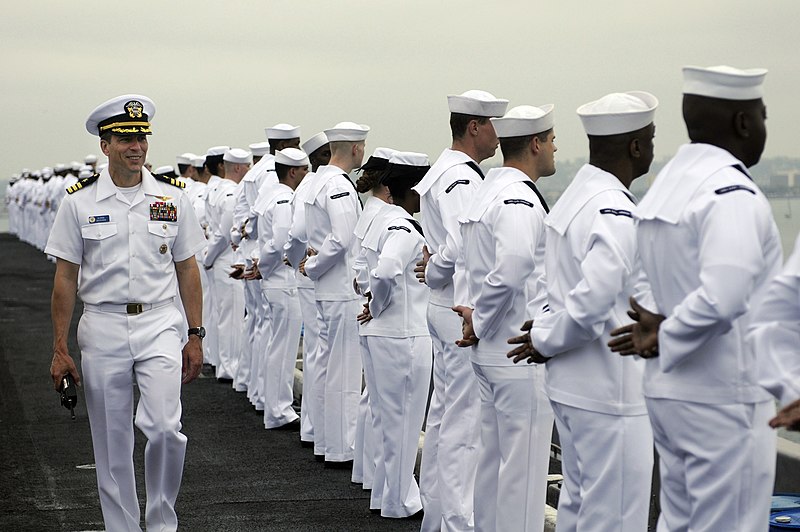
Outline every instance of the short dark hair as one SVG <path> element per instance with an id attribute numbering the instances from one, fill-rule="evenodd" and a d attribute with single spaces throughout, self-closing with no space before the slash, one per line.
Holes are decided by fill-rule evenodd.
<path id="1" fill-rule="evenodd" d="M 219 175 L 219 169 L 223 162 L 223 155 L 222 154 L 218 155 L 207 155 L 205 162 L 205 166 L 209 171 L 213 175 Z"/>
<path id="2" fill-rule="evenodd" d="M 532 141 L 534 137 L 538 138 L 540 142 L 546 142 L 553 129 L 551 128 L 546 131 L 531 135 L 512 137 L 507 137 L 499 138 L 501 151 L 503 155 L 504 159 L 514 158 L 525 151 Z"/>
<path id="3" fill-rule="evenodd" d="M 182 175 L 184 175 L 190 167 L 190 165 L 188 164 L 183 164 L 179 163 L 178 166 L 179 173 Z"/>
<path id="4" fill-rule="evenodd" d="M 480 116 L 458 113 L 450 113 L 450 126 L 452 134 L 452 138 L 455 140 L 462 138 L 466 134 L 468 125 L 472 120 L 476 120 L 478 123 L 483 125 L 489 121 L 489 117 Z"/>
<path id="5" fill-rule="evenodd" d="M 289 172 L 292 167 L 281 163 L 275 162 L 275 171 L 280 182 L 281 181 L 285 180 Z"/>
<path id="6" fill-rule="evenodd" d="M 379 169 L 376 168 L 372 169 L 368 169 L 363 171 L 357 180 L 355 185 L 357 192 L 362 193 L 362 194 L 374 189 L 381 185 L 381 180 L 385 172 L 384 169 Z"/>

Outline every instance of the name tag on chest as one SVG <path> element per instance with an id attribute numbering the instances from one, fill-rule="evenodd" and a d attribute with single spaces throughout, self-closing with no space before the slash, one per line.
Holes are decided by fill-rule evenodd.
<path id="1" fill-rule="evenodd" d="M 164 221 L 177 222 L 177 208 L 175 204 L 166 202 L 155 202 L 150 204 L 150 221 Z"/>

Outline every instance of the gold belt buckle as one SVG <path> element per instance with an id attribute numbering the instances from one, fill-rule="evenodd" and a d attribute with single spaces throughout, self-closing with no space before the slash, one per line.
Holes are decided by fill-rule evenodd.
<path id="1" fill-rule="evenodd" d="M 126 306 L 126 310 L 127 314 L 138 314 L 143 312 L 143 304 L 139 303 L 128 303 Z"/>

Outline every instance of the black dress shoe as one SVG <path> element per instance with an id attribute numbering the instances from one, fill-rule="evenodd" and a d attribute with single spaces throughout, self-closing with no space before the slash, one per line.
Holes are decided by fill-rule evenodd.
<path id="1" fill-rule="evenodd" d="M 300 420 L 298 419 L 280 426 L 271 428 L 266 430 L 283 431 L 300 431 Z"/>
<path id="2" fill-rule="evenodd" d="M 320 462 L 325 462 L 325 458 L 324 455 L 316 455 L 315 453 L 314 457 L 315 461 Z"/>
<path id="3" fill-rule="evenodd" d="M 379 508 L 371 508 L 369 509 L 370 513 L 380 515 L 381 511 L 381 509 Z"/>
<path id="4" fill-rule="evenodd" d="M 330 469 L 352 469 L 353 464 L 353 460 L 337 462 L 333 461 L 329 461 L 325 460 L 324 463 L 324 467 Z"/>
<path id="5" fill-rule="evenodd" d="M 231 378 L 217 378 L 217 381 L 220 383 L 231 384 L 233 381 L 233 379 Z"/>
<path id="6" fill-rule="evenodd" d="M 302 448 L 312 448 L 314 447 L 314 443 L 315 442 L 311 441 L 300 440 L 300 444 Z"/>
<path id="7" fill-rule="evenodd" d="M 424 511 L 421 509 L 417 512 L 409 516 L 398 518 L 396 519 L 407 520 L 422 520 L 422 519 L 424 515 Z"/>

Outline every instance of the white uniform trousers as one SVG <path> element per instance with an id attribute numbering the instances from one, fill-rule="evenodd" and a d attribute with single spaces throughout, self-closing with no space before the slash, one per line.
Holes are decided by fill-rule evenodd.
<path id="1" fill-rule="evenodd" d="M 481 441 L 474 492 L 474 514 L 475 530 L 481 532 L 512 531 L 541 532 L 544 528 L 544 515 L 553 420 L 553 411 L 544 392 L 544 367 L 526 366 L 516 367 L 472 364 L 480 387 L 481 403 Z"/>
<path id="2" fill-rule="evenodd" d="M 292 406 L 294 377 L 302 320 L 296 288 L 267 288 L 262 290 L 268 305 L 272 327 L 272 334 L 266 352 L 265 364 L 267 369 L 264 375 L 264 424 L 267 429 L 280 427 L 299 419 Z"/>
<path id="3" fill-rule="evenodd" d="M 361 483 L 363 489 L 372 490 L 376 464 L 376 433 L 374 427 L 376 421 L 373 416 L 373 409 L 370 399 L 370 388 L 374 388 L 374 372 L 369 354 L 369 348 L 366 336 L 360 336 L 359 341 L 365 384 L 359 403 L 354 446 L 354 457 L 351 481 L 355 483 Z"/>
<path id="4" fill-rule="evenodd" d="M 301 425 L 300 440 L 313 443 L 314 439 L 314 430 L 313 413 L 314 403 L 311 391 L 313 380 L 313 370 L 316 357 L 316 352 L 319 332 L 317 318 L 317 312 L 313 288 L 298 287 L 298 296 L 303 322 L 303 345 L 302 349 L 303 363 L 302 368 L 303 376 L 301 406 Z"/>
<path id="5" fill-rule="evenodd" d="M 228 261 L 224 259 L 217 260 L 213 269 L 214 275 L 215 303 L 218 313 L 218 347 L 219 363 L 216 369 L 216 377 L 223 379 L 232 379 L 236 372 L 239 353 L 241 348 L 242 324 L 244 313 L 244 288 L 241 282 L 228 277 L 227 266 L 222 264 Z"/>
<path id="6" fill-rule="evenodd" d="M 260 281 L 254 280 L 243 280 L 244 290 L 245 315 L 242 326 L 243 337 L 240 355 L 236 375 L 234 376 L 233 387 L 237 392 L 243 392 L 247 391 L 250 376 L 253 354 L 256 343 L 257 322 L 256 313 L 258 309 L 259 299 L 257 292 L 261 291 Z"/>
<path id="7" fill-rule="evenodd" d="M 461 320 L 449 307 L 428 304 L 428 321 L 434 352 L 434 383 L 435 389 L 427 424 L 420 483 L 423 491 L 423 504 L 425 511 L 421 530 L 467 531 L 473 529 L 473 494 L 480 441 L 480 397 L 478 385 L 469 357 L 469 351 L 455 345 L 455 341 L 462 337 Z M 441 408 L 437 438 L 435 434 L 436 419 L 431 417 L 431 410 Z M 430 428 L 435 439 L 428 440 Z M 441 402 L 441 406 L 435 404 L 433 400 Z M 427 460 L 425 454 L 431 455 Z"/>
<path id="8" fill-rule="evenodd" d="M 258 319 L 256 326 L 256 335 L 255 346 L 251 360 L 251 368 L 250 381 L 248 384 L 248 398 L 256 410 L 260 411 L 264 409 L 264 371 L 266 367 L 266 352 L 272 333 L 272 323 L 269 311 L 269 307 L 262 286 L 257 295 L 257 310 L 256 315 Z"/>
<path id="9" fill-rule="evenodd" d="M 100 312 L 86 308 L 78 327 L 78 339 L 81 355 L 85 396 L 92 435 L 99 495 L 106 529 L 112 531 L 140 531 L 140 515 L 134 475 L 133 386 L 134 375 L 140 391 L 140 398 L 136 409 L 135 424 L 147 437 L 144 460 L 147 501 L 145 519 L 147 530 L 175 531 L 178 523 L 174 507 L 181 482 L 187 438 L 180 432 L 181 405 L 180 401 L 182 361 L 180 335 L 183 320 L 176 308 L 170 304 L 135 315 Z"/>
<path id="10" fill-rule="evenodd" d="M 218 348 L 218 320 L 219 318 L 214 299 L 214 269 L 206 270 L 202 265 L 202 258 L 198 258 L 198 266 L 200 271 L 201 285 L 203 292 L 203 320 L 206 331 L 206 336 L 203 340 L 204 362 L 210 364 L 215 367 L 219 365 Z"/>
<path id="11" fill-rule="evenodd" d="M 375 410 L 379 412 L 381 423 L 381 437 L 383 454 L 384 482 L 380 507 L 382 516 L 395 518 L 411 516 L 423 508 L 414 472 L 420 432 L 423 424 L 432 369 L 432 351 L 430 338 L 426 336 L 405 338 L 368 336 L 368 342 L 375 373 L 375 392 L 372 403 Z"/>
<path id="12" fill-rule="evenodd" d="M 648 415 L 626 416 L 598 413 L 552 401 L 562 454 L 562 472 L 564 479 L 559 498 L 558 513 L 558 532 L 641 532 L 647 530 L 652 479 L 653 455 L 653 440 Z"/>
<path id="13" fill-rule="evenodd" d="M 314 425 L 315 437 L 315 454 L 324 454 L 327 461 L 339 462 L 352 460 L 358 405 L 361 390 L 362 372 L 356 317 L 362 309 L 361 301 L 357 299 L 345 301 L 317 301 L 317 307 L 320 320 L 318 363 L 315 369 L 313 392 L 320 408 L 322 423 Z"/>
<path id="14" fill-rule="evenodd" d="M 661 513 L 657 528 L 658 532 L 766 532 L 768 528 L 776 460 L 776 433 L 767 424 L 775 411 L 773 402 L 715 405 L 665 399 L 646 398 L 646 402 L 660 459 L 661 491 Z"/>

